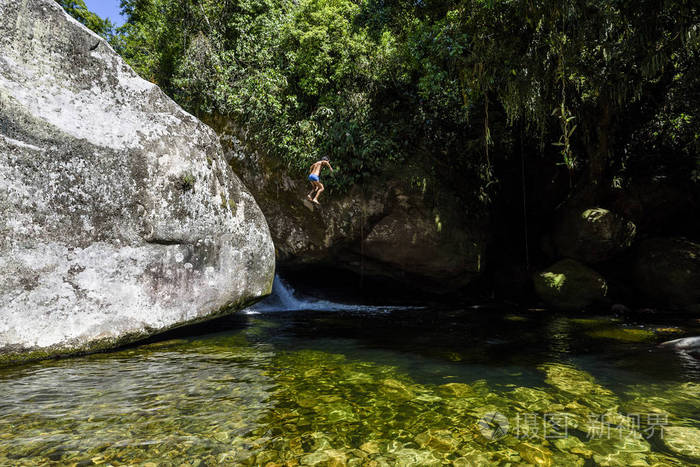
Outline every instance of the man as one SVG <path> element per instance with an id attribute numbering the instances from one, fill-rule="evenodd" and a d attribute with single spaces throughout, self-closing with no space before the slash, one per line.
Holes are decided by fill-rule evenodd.
<path id="1" fill-rule="evenodd" d="M 324 157 L 320 160 L 311 165 L 308 178 L 312 185 L 312 191 L 306 196 L 309 200 L 318 205 L 321 205 L 318 201 L 318 197 L 324 190 L 324 185 L 320 181 L 320 173 L 323 167 L 327 166 L 333 173 L 333 169 L 330 165 L 328 157 Z"/>

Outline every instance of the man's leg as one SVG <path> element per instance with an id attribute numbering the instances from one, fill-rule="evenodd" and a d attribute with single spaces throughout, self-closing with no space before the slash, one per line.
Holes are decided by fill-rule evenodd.
<path id="1" fill-rule="evenodd" d="M 312 189 L 307 196 L 307 198 L 311 201 L 313 200 L 313 196 L 317 189 L 316 182 L 311 181 Z"/>
<path id="2" fill-rule="evenodd" d="M 319 204 L 318 202 L 318 198 L 320 194 L 324 191 L 324 187 L 322 183 L 318 182 L 316 182 L 317 186 L 317 189 L 315 197 L 311 200 L 315 203 Z"/>

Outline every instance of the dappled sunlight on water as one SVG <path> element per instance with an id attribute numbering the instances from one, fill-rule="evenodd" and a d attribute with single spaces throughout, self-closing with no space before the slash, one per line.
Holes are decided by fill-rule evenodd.
<path id="1" fill-rule="evenodd" d="M 577 465 L 687 465 L 700 462 L 700 387 L 697 366 L 654 346 L 663 336 L 650 327 L 607 319 L 472 313 L 455 310 L 429 312 L 413 310 L 380 315 L 300 312 L 240 316 L 223 322 L 227 331 L 139 346 L 111 353 L 0 369 L 0 465 L 75 464 L 90 465 L 155 463 L 159 465 L 276 465 L 469 465 L 498 464 Z"/>

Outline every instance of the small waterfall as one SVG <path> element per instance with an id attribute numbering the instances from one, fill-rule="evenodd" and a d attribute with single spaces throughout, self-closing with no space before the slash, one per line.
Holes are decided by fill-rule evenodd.
<path id="1" fill-rule="evenodd" d="M 284 280 L 275 274 L 271 295 L 262 301 L 250 308 L 255 311 L 287 311 L 305 309 L 309 309 L 304 305 L 309 302 L 307 300 L 299 299 L 294 296 L 295 290 Z"/>
<path id="2" fill-rule="evenodd" d="M 387 311 L 395 309 L 416 308 L 414 307 L 380 306 L 374 306 L 347 304 L 333 302 L 312 297 L 303 296 L 295 292 L 294 288 L 283 279 L 277 275 L 275 276 L 271 295 L 262 301 L 244 310 L 247 314 L 253 314 L 263 312 L 286 311 L 316 310 L 325 311 L 359 311 L 363 312 L 372 311 Z"/>

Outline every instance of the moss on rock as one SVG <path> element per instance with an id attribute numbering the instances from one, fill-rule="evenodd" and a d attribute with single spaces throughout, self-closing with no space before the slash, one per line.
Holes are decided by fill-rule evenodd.
<path id="1" fill-rule="evenodd" d="M 596 302 L 605 300 L 608 288 L 605 279 L 595 271 L 572 259 L 565 259 L 536 274 L 533 279 L 536 293 L 548 306 L 558 309 L 567 310 L 580 310 Z"/>

